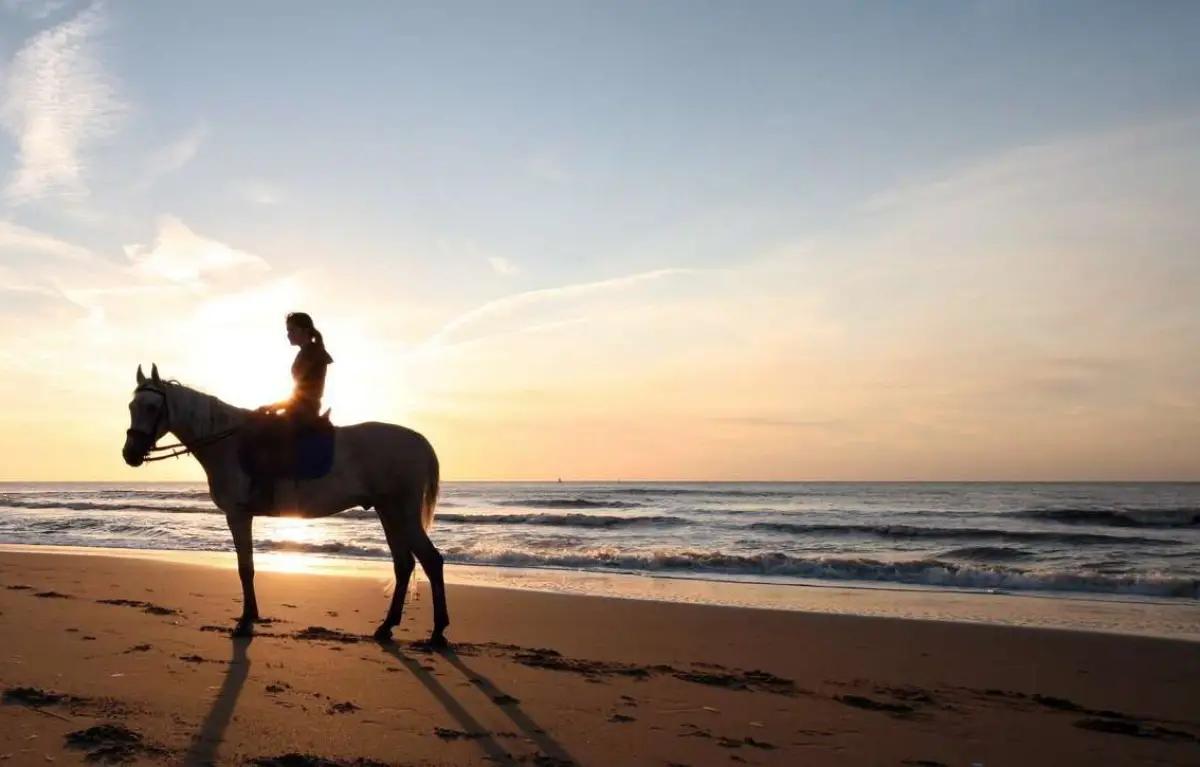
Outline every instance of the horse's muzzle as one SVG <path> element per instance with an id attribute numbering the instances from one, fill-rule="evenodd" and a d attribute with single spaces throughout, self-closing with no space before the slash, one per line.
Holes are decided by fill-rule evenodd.
<path id="1" fill-rule="evenodd" d="M 143 464 L 149 451 L 149 442 L 144 435 L 135 432 L 127 433 L 127 437 L 122 452 L 123 458 L 127 465 L 133 467 L 137 467 Z"/>

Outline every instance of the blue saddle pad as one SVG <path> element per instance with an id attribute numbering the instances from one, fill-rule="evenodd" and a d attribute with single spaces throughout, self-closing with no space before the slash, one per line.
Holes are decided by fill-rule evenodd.
<path id="1" fill-rule="evenodd" d="M 292 473 L 295 479 L 317 479 L 329 473 L 332 468 L 334 457 L 335 434 L 332 430 L 320 429 L 304 430 L 297 438 L 295 461 Z"/>
<path id="2" fill-rule="evenodd" d="M 239 465 L 245 473 L 259 476 L 268 475 L 277 480 L 317 479 L 331 472 L 335 455 L 335 428 L 324 417 L 316 422 L 302 425 L 296 431 L 291 452 L 293 459 L 290 466 L 280 466 L 279 456 L 269 461 L 273 468 L 261 467 L 255 457 L 256 452 L 252 444 L 244 440 L 239 444 L 238 455 Z M 276 446 L 273 450 L 278 450 L 280 435 L 271 439 Z"/>

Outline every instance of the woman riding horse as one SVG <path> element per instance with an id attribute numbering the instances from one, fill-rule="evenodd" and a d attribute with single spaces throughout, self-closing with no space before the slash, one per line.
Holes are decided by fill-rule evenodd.
<path id="1" fill-rule="evenodd" d="M 291 367 L 295 389 L 288 399 L 258 408 L 255 413 L 263 417 L 252 419 L 247 437 L 256 470 L 252 473 L 246 509 L 253 514 L 269 513 L 273 504 L 273 491 L 275 478 L 292 464 L 294 439 L 299 427 L 318 421 L 325 384 L 327 366 L 334 361 L 325 348 L 322 333 L 315 328 L 311 315 L 303 312 L 291 312 L 286 317 L 287 338 L 290 344 L 299 347 Z"/>

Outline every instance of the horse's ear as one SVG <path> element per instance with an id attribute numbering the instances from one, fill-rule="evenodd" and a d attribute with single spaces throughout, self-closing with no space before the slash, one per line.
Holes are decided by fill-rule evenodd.
<path id="1" fill-rule="evenodd" d="M 139 386 L 145 383 L 146 377 L 142 370 L 142 366 L 139 364 L 136 375 L 136 379 Z"/>
<path id="2" fill-rule="evenodd" d="M 151 378 L 153 382 L 157 383 L 161 381 L 159 374 L 156 363 L 152 363 L 152 367 Z"/>

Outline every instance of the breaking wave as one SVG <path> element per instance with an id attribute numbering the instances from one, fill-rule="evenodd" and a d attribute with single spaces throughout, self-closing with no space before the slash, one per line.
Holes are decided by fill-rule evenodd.
<path id="1" fill-rule="evenodd" d="M 636 508 L 644 505 L 636 502 L 616 501 L 601 501 L 578 497 L 572 498 L 527 498 L 507 499 L 496 501 L 494 505 L 506 507 L 535 508 L 547 509 Z"/>
<path id="2" fill-rule="evenodd" d="M 1101 533 L 1077 533 L 1031 530 L 1008 530 L 973 528 L 957 528 L 898 525 L 812 524 L 761 522 L 746 526 L 752 530 L 799 535 L 871 535 L 876 537 L 892 539 L 938 539 L 989 540 L 1055 543 L 1070 545 L 1125 545 L 1133 543 L 1155 545 L 1180 545 L 1184 542 L 1171 539 L 1109 535 Z"/>
<path id="3" fill-rule="evenodd" d="M 589 514 L 535 514 L 441 514 L 436 516 L 436 521 L 454 524 L 484 524 L 493 525 L 516 524 L 570 527 L 601 528 L 607 529 L 635 527 L 673 527 L 690 525 L 689 520 L 670 516 L 620 516 Z"/>
<path id="4" fill-rule="evenodd" d="M 1011 516 L 1068 524 L 1136 528 L 1183 528 L 1200 527 L 1200 509 L 1193 507 L 1179 507 L 1162 509 L 1122 509 L 1118 510 L 1057 508 L 1033 509 L 1012 512 Z"/>
<path id="5" fill-rule="evenodd" d="M 110 502 L 105 502 L 74 500 L 56 500 L 14 494 L 0 497 L 0 507 L 36 510 L 102 511 L 113 512 L 124 512 L 133 511 L 171 513 L 222 513 L 214 506 L 183 506 L 172 504 L 160 504 L 114 500 Z M 173 496 L 163 500 L 176 500 L 179 496 Z M 205 493 L 203 499 L 209 498 Z"/>

